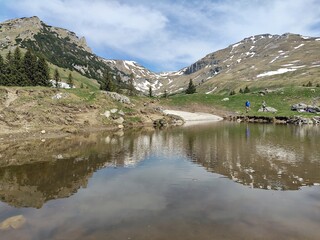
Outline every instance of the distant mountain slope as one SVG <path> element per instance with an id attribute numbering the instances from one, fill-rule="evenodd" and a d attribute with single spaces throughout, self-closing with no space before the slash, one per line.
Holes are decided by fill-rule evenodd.
<path id="1" fill-rule="evenodd" d="M 300 35 L 287 33 L 280 36 L 267 34 L 250 37 L 228 47 L 210 54 L 186 68 L 182 75 L 175 82 L 184 81 L 187 78 L 193 79 L 195 83 L 201 85 L 197 88 L 201 92 L 205 92 L 209 93 L 216 92 L 225 92 L 238 89 L 247 85 L 259 88 L 263 87 L 282 86 L 294 84 L 301 85 L 309 81 L 316 83 L 320 83 L 320 60 L 319 56 L 320 52 L 320 38 L 306 37 Z"/>
<path id="2" fill-rule="evenodd" d="M 295 34 L 272 35 L 268 34 L 253 36 L 245 39 L 224 49 L 209 54 L 193 64 L 178 71 L 173 72 L 155 73 L 133 61 L 105 59 L 94 54 L 87 45 L 84 38 L 80 38 L 74 33 L 66 29 L 49 26 L 36 17 L 9 20 L 0 24 L 0 51 L 4 52 L 17 46 L 24 48 L 30 48 L 41 53 L 53 64 L 60 67 L 78 71 L 84 76 L 101 81 L 103 73 L 107 71 L 120 76 L 123 83 L 127 82 L 132 74 L 134 78 L 134 87 L 147 95 L 150 85 L 155 95 L 162 95 L 166 90 L 170 94 L 183 91 L 187 88 L 190 78 L 197 86 L 197 91 L 205 93 L 228 93 L 233 90 L 237 91 L 247 85 L 251 88 L 257 88 L 276 87 L 290 85 L 301 85 L 310 81 L 314 83 L 320 83 L 320 38 L 302 36 Z"/>
<path id="3" fill-rule="evenodd" d="M 108 71 L 125 77 L 125 74 L 117 69 L 109 66 L 99 57 L 92 53 L 91 49 L 87 45 L 84 37 L 80 38 L 76 36 L 76 34 L 68 30 L 60 28 L 49 26 L 44 23 L 37 17 L 14 19 L 0 24 L 0 50 L 9 50 L 17 46 L 24 48 L 28 48 L 40 53 L 45 56 L 48 61 L 57 66 L 68 69 L 77 71 L 86 77 L 96 79 L 98 80 L 102 78 L 104 72 Z"/>

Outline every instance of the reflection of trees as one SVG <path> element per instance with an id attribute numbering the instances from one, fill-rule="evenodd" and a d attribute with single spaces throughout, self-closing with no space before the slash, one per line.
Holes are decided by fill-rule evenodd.
<path id="1" fill-rule="evenodd" d="M 142 159 L 148 151 L 143 151 L 146 139 L 149 139 L 148 133 L 143 135 L 132 134 L 132 136 L 125 137 L 121 134 L 115 135 L 92 134 L 90 135 L 77 137 L 70 139 L 58 139 L 48 140 L 44 143 L 38 141 L 34 141 L 5 144 L 1 145 L 0 154 L 0 196 L 1 200 L 17 207 L 35 207 L 39 208 L 48 200 L 68 197 L 77 192 L 79 188 L 86 187 L 88 181 L 94 172 L 104 167 L 113 166 L 132 166 Z"/>
<path id="2" fill-rule="evenodd" d="M 317 128 L 303 129 L 303 142 L 300 137 L 296 137 L 299 128 L 292 126 L 256 125 L 249 125 L 250 135 L 248 136 L 248 130 L 246 125 L 235 125 L 231 126 L 223 125 L 218 127 L 214 127 L 210 130 L 206 127 L 198 127 L 184 132 L 184 147 L 189 156 L 192 156 L 192 160 L 202 165 L 209 171 L 221 174 L 227 176 L 235 181 L 255 188 L 287 190 L 290 189 L 298 189 L 304 185 L 312 185 L 320 182 L 320 153 L 317 142 L 320 134 Z M 193 146 L 189 145 L 193 142 Z"/>

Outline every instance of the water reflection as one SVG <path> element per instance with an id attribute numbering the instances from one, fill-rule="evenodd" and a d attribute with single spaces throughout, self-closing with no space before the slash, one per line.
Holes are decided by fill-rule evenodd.
<path id="1" fill-rule="evenodd" d="M 194 162 L 199 163 L 209 171 L 221 174 L 235 181 L 255 188 L 281 190 L 295 190 L 305 185 L 319 185 L 320 181 L 320 150 L 318 146 L 318 140 L 320 136 L 319 128 L 314 126 L 286 126 L 264 125 L 226 125 L 224 124 L 218 127 L 212 127 L 210 132 L 206 126 L 191 129 L 185 133 L 185 138 L 192 139 L 192 147 L 190 147 L 190 140 L 185 141 L 185 149 L 188 151 Z"/>
<path id="2" fill-rule="evenodd" d="M 319 128 L 315 127 L 276 126 L 272 125 L 247 125 L 223 123 L 203 126 L 191 126 L 187 128 L 175 128 L 162 131 L 146 130 L 127 133 L 120 132 L 111 134 L 107 133 L 92 134 L 42 142 L 38 140 L 23 142 L 0 144 L 0 197 L 2 201 L 16 207 L 28 207 L 41 208 L 45 202 L 54 199 L 69 197 L 82 188 L 86 188 L 89 180 L 95 172 L 102 168 L 129 167 L 136 167 L 141 161 L 145 161 L 150 154 L 163 158 L 174 155 L 189 159 L 209 172 L 216 173 L 227 177 L 236 182 L 255 188 L 274 190 L 295 190 L 305 185 L 320 185 L 320 152 L 318 142 L 320 134 Z"/>

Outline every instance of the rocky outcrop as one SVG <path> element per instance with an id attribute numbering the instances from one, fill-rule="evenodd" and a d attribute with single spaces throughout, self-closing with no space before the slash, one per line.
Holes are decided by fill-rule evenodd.
<path id="1" fill-rule="evenodd" d="M 318 106 L 312 105 L 308 105 L 303 103 L 300 103 L 292 105 L 291 110 L 293 111 L 302 112 L 319 113 L 320 113 L 320 107 Z"/>
<path id="2" fill-rule="evenodd" d="M 119 94 L 115 92 L 104 92 L 103 90 L 103 94 L 104 93 L 108 96 L 117 101 L 121 103 L 127 104 L 131 104 L 131 103 L 130 99 L 126 96 Z"/>

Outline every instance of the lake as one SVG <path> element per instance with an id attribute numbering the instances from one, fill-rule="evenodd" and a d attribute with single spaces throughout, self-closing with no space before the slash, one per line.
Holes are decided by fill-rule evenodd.
<path id="1" fill-rule="evenodd" d="M 247 124 L 220 122 L 211 124 L 171 128 L 163 130 L 141 129 L 136 131 L 107 133 L 103 132 L 67 137 L 68 138 L 10 142 L 0 141 L 0 223 L 0 239 L 25 239 L 29 240 L 58 239 L 136 239 L 140 240 L 161 239 L 174 240 L 201 239 L 320 239 L 320 126 L 302 126 Z"/>

